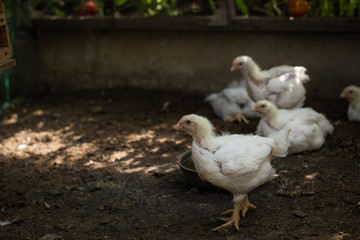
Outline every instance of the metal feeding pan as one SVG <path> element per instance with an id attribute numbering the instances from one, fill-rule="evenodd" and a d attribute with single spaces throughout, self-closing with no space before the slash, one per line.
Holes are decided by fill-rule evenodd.
<path id="1" fill-rule="evenodd" d="M 201 180 L 195 168 L 191 155 L 191 150 L 188 150 L 179 157 L 178 162 L 178 163 L 187 182 L 201 189 L 209 191 L 225 191 L 225 190 L 214 185 L 206 181 Z"/>

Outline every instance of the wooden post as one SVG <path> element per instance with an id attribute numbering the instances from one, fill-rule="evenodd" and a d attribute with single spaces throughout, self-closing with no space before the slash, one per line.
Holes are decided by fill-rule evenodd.
<path id="1" fill-rule="evenodd" d="M 15 59 L 11 59 L 12 55 L 12 51 L 9 33 L 6 18 L 4 0 L 0 0 L 0 71 L 7 69 L 16 65 L 16 63 Z"/>
<path id="2" fill-rule="evenodd" d="M 231 23 L 231 22 L 235 16 L 236 12 L 235 8 L 235 4 L 234 0 L 225 0 L 227 11 L 227 17 L 229 22 Z"/>
<path id="3" fill-rule="evenodd" d="M 228 26 L 230 25 L 232 20 L 235 15 L 235 9 L 234 0 L 223 0 L 222 4 L 221 5 L 216 13 L 212 18 L 208 25 L 209 26 Z"/>

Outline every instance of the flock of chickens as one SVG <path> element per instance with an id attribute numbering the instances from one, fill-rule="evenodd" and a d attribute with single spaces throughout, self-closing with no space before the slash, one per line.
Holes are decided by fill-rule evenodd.
<path id="1" fill-rule="evenodd" d="M 241 56 L 234 59 L 231 70 L 239 70 L 243 73 L 244 81 L 232 83 L 219 93 L 211 94 L 204 99 L 210 103 L 215 113 L 224 121 L 236 121 L 248 123 L 247 118 L 261 118 L 257 127 L 256 135 L 226 134 L 216 135 L 212 124 L 207 118 L 193 114 L 183 116 L 175 126 L 176 129 L 185 131 L 193 137 L 192 148 L 192 158 L 196 169 L 199 174 L 200 178 L 229 191 L 233 194 L 234 208 L 222 214 L 232 213 L 231 218 L 219 218 L 226 223 L 212 230 L 218 230 L 231 224 L 239 231 L 240 211 L 243 218 L 249 208 L 256 208 L 248 201 L 248 192 L 263 184 L 274 176 L 275 170 L 271 164 L 271 160 L 275 157 L 284 157 L 290 154 L 319 149 L 325 143 L 325 137 L 333 132 L 334 128 L 324 115 L 315 111 L 311 108 L 302 108 L 305 98 L 306 91 L 304 85 L 310 79 L 304 67 L 283 65 L 266 70 L 262 70 L 250 56 Z M 347 114 L 349 121 L 360 121 L 360 88 L 352 85 L 344 89 L 339 97 L 345 98 L 350 102 Z"/>

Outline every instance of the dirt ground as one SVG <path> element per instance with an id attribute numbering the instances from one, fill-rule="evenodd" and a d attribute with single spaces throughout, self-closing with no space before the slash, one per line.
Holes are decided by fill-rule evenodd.
<path id="1" fill-rule="evenodd" d="M 173 130 L 172 126 L 185 114 L 192 113 L 207 116 L 219 131 L 234 133 L 252 133 L 256 128 L 257 120 L 253 120 L 249 125 L 221 122 L 212 112 L 210 106 L 203 101 L 204 96 L 200 94 L 132 89 L 84 91 L 62 94 L 52 92 L 34 99 L 28 106 L 20 106 L 0 123 L 0 239 L 192 239 L 262 239 L 266 240 L 297 239 L 360 239 L 360 123 L 346 121 L 347 102 L 337 98 L 330 100 L 312 98 L 306 101 L 306 105 L 326 114 L 335 126 L 334 134 L 328 138 L 324 147 L 318 151 L 290 156 L 279 160 L 277 167 L 278 176 L 249 194 L 249 199 L 258 208 L 250 210 L 240 221 L 240 231 L 230 227 L 219 232 L 212 232 L 211 229 L 223 223 L 218 218 L 221 212 L 232 207 L 232 194 L 225 192 L 208 192 L 186 183 L 177 162 L 178 157 L 191 146 L 191 138 L 184 133 Z M 169 103 L 168 109 L 163 108 L 165 102 Z"/>

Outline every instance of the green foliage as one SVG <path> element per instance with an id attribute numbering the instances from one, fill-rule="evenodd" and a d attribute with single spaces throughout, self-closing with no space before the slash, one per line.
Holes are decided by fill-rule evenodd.
<path id="1" fill-rule="evenodd" d="M 322 4 L 320 6 L 320 16 L 325 17 L 330 17 L 334 16 L 334 5 L 332 1 L 330 0 L 323 0 Z"/>
<path id="2" fill-rule="evenodd" d="M 282 16 L 286 15 L 285 11 L 283 11 L 280 7 L 285 4 L 284 1 L 271 0 L 264 4 L 265 12 L 266 10 L 266 15 L 271 16 Z"/>
<path id="3" fill-rule="evenodd" d="M 32 0 L 32 6 L 36 9 L 42 9 L 46 14 L 58 16 L 64 16 L 66 15 L 64 11 L 62 9 L 64 6 L 64 1 L 60 0 Z"/>
<path id="4" fill-rule="evenodd" d="M 339 0 L 339 15 L 341 16 L 350 17 L 354 16 L 355 10 L 357 8 L 359 8 L 359 1 L 357 0 Z"/>
<path id="5" fill-rule="evenodd" d="M 177 0 L 141 0 L 139 5 L 142 10 L 144 11 L 144 15 L 147 16 L 176 16 L 181 15 L 180 9 L 179 11 L 176 6 L 177 2 Z"/>
<path id="6" fill-rule="evenodd" d="M 125 3 L 129 1 L 125 0 L 114 0 L 114 5 L 117 6 L 121 6 L 125 4 Z"/>
<path id="7" fill-rule="evenodd" d="M 308 1 L 310 2 L 311 10 L 309 14 L 309 16 L 331 17 L 337 16 L 344 17 L 355 17 L 355 16 L 359 17 L 360 15 L 360 0 L 311 0 L 313 1 Z"/>
<path id="8" fill-rule="evenodd" d="M 239 10 L 241 14 L 246 16 L 249 15 L 248 7 L 246 5 L 243 0 L 235 0 L 235 4 L 238 10 Z"/>
<path id="9" fill-rule="evenodd" d="M 183 15 L 182 8 L 185 5 L 190 6 L 198 3 L 203 9 L 206 14 L 215 14 L 218 7 L 225 0 L 93 0 L 97 3 L 99 10 L 99 15 L 108 15 L 114 15 L 116 12 L 122 14 L 128 14 L 143 15 L 148 17 L 157 16 L 176 16 Z M 310 7 L 310 11 L 306 16 L 313 17 L 332 17 L 336 16 L 345 17 L 351 17 L 360 16 L 360 0 L 308 0 Z M 234 0 L 235 5 L 237 10 L 240 15 L 265 16 L 288 16 L 286 0 Z M 51 15 L 63 16 L 68 15 L 74 15 L 80 4 L 87 0 L 13 0 L 20 2 L 31 2 L 34 8 L 42 11 L 46 14 Z M 198 14 L 195 10 L 193 13 Z"/>
<path id="10" fill-rule="evenodd" d="M 262 16 L 286 16 L 287 14 L 287 6 L 285 2 L 285 0 L 243 0 L 239 1 L 240 5 L 238 4 L 238 0 L 234 0 L 238 10 L 243 14 L 243 10 L 241 10 L 241 8 L 246 9 L 244 10 L 248 13 L 243 15 Z"/>
<path id="11" fill-rule="evenodd" d="M 216 5 L 214 1 L 212 0 L 207 0 L 207 3 L 212 14 L 215 14 L 216 10 Z"/>

